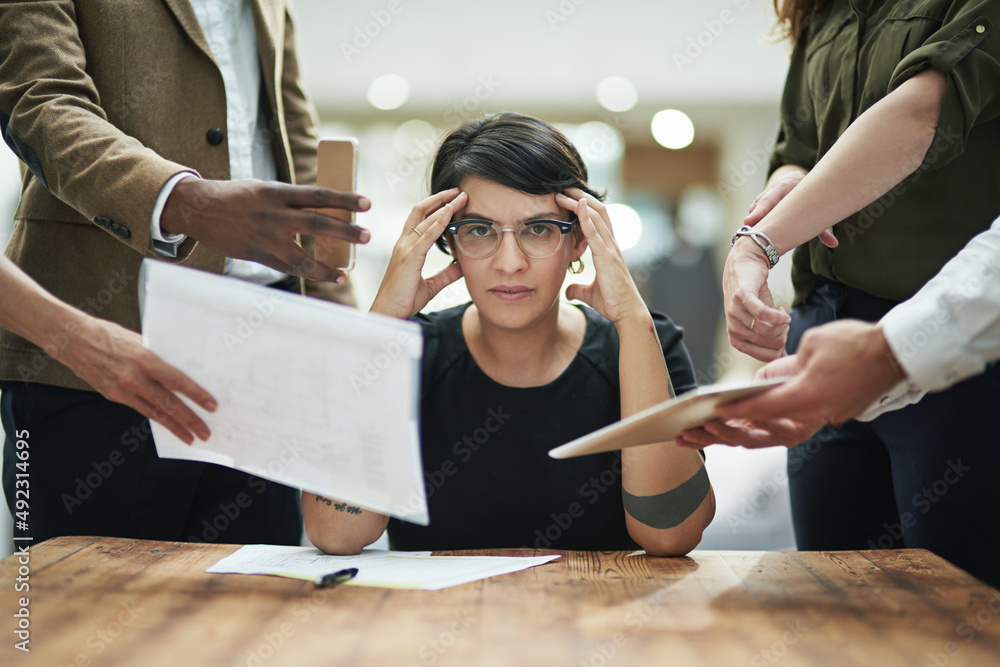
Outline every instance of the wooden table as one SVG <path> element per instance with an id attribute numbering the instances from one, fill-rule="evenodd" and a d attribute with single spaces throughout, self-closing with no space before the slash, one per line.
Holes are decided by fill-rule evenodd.
<path id="1" fill-rule="evenodd" d="M 1000 665 L 1000 593 L 925 550 L 844 552 L 694 552 L 690 558 L 664 559 L 618 552 L 567 552 L 550 564 L 441 591 L 405 591 L 345 586 L 323 590 L 309 583 L 275 577 L 207 574 L 203 570 L 239 547 L 232 545 L 213 545 L 67 536 L 31 548 L 27 592 L 15 592 L 20 565 L 16 554 L 0 562 L 1 665 L 67 666 L 71 665 L 268 667 L 325 665 L 394 667 L 425 666 L 525 666 L 744 665 Z M 30 655 L 13 648 L 21 597 L 29 597 Z M 474 552 L 490 555 L 538 555 L 533 549 Z"/>

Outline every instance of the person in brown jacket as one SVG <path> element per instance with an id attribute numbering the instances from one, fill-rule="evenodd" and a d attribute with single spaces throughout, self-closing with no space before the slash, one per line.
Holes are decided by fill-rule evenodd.
<path id="1" fill-rule="evenodd" d="M 366 243 L 368 231 L 311 211 L 316 208 L 368 209 L 365 197 L 313 187 L 316 165 L 316 116 L 301 86 L 292 18 L 284 0 L 250 0 L 238 3 L 209 0 L 159 0 L 126 4 L 111 0 L 57 0 L 0 5 L 0 134 L 22 163 L 22 191 L 7 256 L 59 300 L 134 331 L 140 330 L 137 279 L 140 262 L 149 257 L 295 291 L 299 279 L 341 282 L 347 277 L 315 262 L 295 242 L 299 233 L 324 235 Z M 296 491 L 224 467 L 157 458 L 147 419 L 133 409 L 108 400 L 44 350 L 9 331 L 0 331 L 0 414 L 7 435 L 4 450 L 4 488 L 13 514 L 15 489 L 30 484 L 30 515 L 15 515 L 15 534 L 37 541 L 65 534 L 91 534 L 171 540 L 299 544 L 301 528 Z M 27 433 L 28 472 L 14 467 L 26 458 L 14 445 L 17 433 Z"/>

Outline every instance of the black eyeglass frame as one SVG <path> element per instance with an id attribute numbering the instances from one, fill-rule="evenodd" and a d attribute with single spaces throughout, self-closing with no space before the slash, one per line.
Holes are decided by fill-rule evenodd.
<path id="1" fill-rule="evenodd" d="M 515 239 L 519 247 L 526 255 L 530 257 L 521 245 L 519 237 L 520 230 L 533 224 L 544 223 L 552 224 L 557 226 L 561 235 L 559 244 L 551 254 L 540 257 L 532 257 L 536 259 L 542 259 L 554 255 L 562 246 L 562 238 L 576 227 L 577 221 L 575 215 L 573 220 L 567 221 L 548 219 L 528 220 L 518 226 L 518 230 L 515 234 Z M 467 224 L 481 224 L 490 225 L 501 229 L 501 238 L 504 229 L 511 226 L 502 226 L 489 220 L 469 219 L 450 223 L 446 227 L 445 232 L 457 236 L 460 227 Z M 463 254 L 477 259 L 492 256 L 499 248 L 501 243 L 497 243 L 497 247 L 492 252 L 485 255 L 472 255 L 463 250 L 456 239 L 456 245 Z"/>

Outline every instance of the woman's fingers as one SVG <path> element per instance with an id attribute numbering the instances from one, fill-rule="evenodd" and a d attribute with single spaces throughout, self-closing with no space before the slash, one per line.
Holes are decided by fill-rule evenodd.
<path id="1" fill-rule="evenodd" d="M 602 205 L 602 210 L 595 209 L 591 204 L 592 197 L 588 199 L 584 197 L 574 199 L 558 192 L 555 199 L 559 205 L 575 213 L 581 228 L 589 243 L 593 246 L 593 241 L 598 238 L 607 246 L 616 246 L 612 228 L 606 210 Z"/>
<path id="2" fill-rule="evenodd" d="M 586 204 L 605 224 L 607 230 L 613 239 L 613 229 L 609 213 L 605 204 L 595 197 L 578 188 L 568 188 L 561 194 L 567 197 L 578 205 L 580 200 L 583 200 Z"/>
<path id="3" fill-rule="evenodd" d="M 406 318 L 421 310 L 430 298 L 426 292 L 432 288 L 421 276 L 428 252 L 444 231 L 455 212 L 465 206 L 469 197 L 456 188 L 429 197 L 415 207 L 408 218 L 393 251 L 392 255 L 370 311 L 401 318 Z M 421 214 L 426 211 L 434 211 L 425 217 Z M 444 282 L 438 287 L 438 291 L 448 283 Z"/>
<path id="4" fill-rule="evenodd" d="M 753 256 L 741 254 L 738 249 L 727 258 L 723 281 L 727 330 L 731 344 L 738 350 L 759 359 L 769 361 L 781 355 L 791 318 L 783 309 L 776 308 L 767 285 L 768 270 L 766 265 Z"/>
<path id="5" fill-rule="evenodd" d="M 422 233 L 429 232 L 435 232 L 439 235 L 451 220 L 455 212 L 464 207 L 468 200 L 468 196 L 465 192 L 461 192 L 429 216 L 415 226 L 418 231 Z"/>
<path id="6" fill-rule="evenodd" d="M 576 300 L 581 301 L 590 305 L 590 297 L 594 288 L 593 284 L 589 285 L 575 283 L 568 286 L 565 293 L 568 300 Z"/>
<path id="7" fill-rule="evenodd" d="M 751 208 L 748 214 L 744 219 L 743 224 L 749 226 L 754 226 L 768 214 L 777 204 L 783 198 L 786 193 L 775 191 L 773 188 L 761 194 Z"/>
<path id="8" fill-rule="evenodd" d="M 602 201 L 578 188 L 572 187 L 564 190 L 564 194 L 576 200 L 585 199 L 588 205 L 604 217 L 606 213 L 606 207 Z"/>
<path id="9" fill-rule="evenodd" d="M 742 323 L 738 316 L 729 320 L 727 324 L 727 331 L 732 345 L 740 351 L 750 355 L 761 361 L 771 361 L 784 355 L 784 347 L 787 340 L 788 325 L 763 323 L 755 317 L 751 317 L 751 321 L 749 326 Z"/>
<path id="10" fill-rule="evenodd" d="M 436 274 L 425 280 L 425 282 L 429 290 L 429 297 L 428 301 L 438 294 L 442 289 L 455 282 L 462 277 L 461 267 L 457 262 L 453 262 Z"/>
<path id="11" fill-rule="evenodd" d="M 460 192 L 452 199 L 426 218 L 404 231 L 404 235 L 409 234 L 415 237 L 412 242 L 414 248 L 419 252 L 426 254 L 445 230 L 446 226 L 451 222 L 453 215 L 467 203 L 468 197 L 466 193 Z"/>
<path id="12" fill-rule="evenodd" d="M 818 237 L 822 244 L 830 248 L 834 248 L 839 245 L 839 241 L 834 234 L 831 227 L 820 233 Z"/>
<path id="13" fill-rule="evenodd" d="M 416 222 L 420 222 L 425 218 L 448 202 L 454 199 L 459 193 L 459 188 L 455 187 L 432 195 L 426 198 L 414 206 L 410 216 L 416 216 Z"/>
<path id="14" fill-rule="evenodd" d="M 444 212 L 444 207 L 449 203 L 455 203 L 463 194 L 457 187 L 431 195 L 414 206 L 404 224 L 404 228 L 401 235 L 401 239 L 406 239 L 408 235 L 415 236 L 421 234 L 433 217 Z M 458 206 L 453 206 L 453 210 L 457 210 Z"/>

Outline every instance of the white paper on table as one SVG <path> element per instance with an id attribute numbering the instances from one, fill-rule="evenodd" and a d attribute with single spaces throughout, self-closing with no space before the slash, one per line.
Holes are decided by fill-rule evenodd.
<path id="1" fill-rule="evenodd" d="M 363 313 L 348 307 L 148 259 L 139 274 L 144 345 L 194 379 L 218 400 L 218 411 L 209 414 L 185 400 L 205 421 L 213 433 L 209 440 L 188 446 L 159 424 L 151 424 L 159 456 L 216 463 L 422 525 L 429 523 L 418 435 L 418 393 L 422 336 L 419 324 Z"/>
<path id="2" fill-rule="evenodd" d="M 344 584 L 350 585 L 427 590 L 436 590 L 530 568 L 557 559 L 559 555 L 531 557 L 449 556 L 431 556 L 429 552 L 413 552 L 364 549 L 361 554 L 350 556 L 335 556 L 322 553 L 317 548 L 268 545 L 246 545 L 233 554 L 222 559 L 207 569 L 207 573 L 228 573 L 270 575 L 313 579 L 347 568 L 358 568 L 358 575 Z"/>

